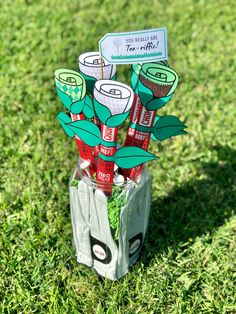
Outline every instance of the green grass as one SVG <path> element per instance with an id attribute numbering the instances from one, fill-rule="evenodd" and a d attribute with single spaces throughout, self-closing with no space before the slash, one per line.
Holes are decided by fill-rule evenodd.
<path id="1" fill-rule="evenodd" d="M 235 4 L 233 0 L 185 1 L 71 1 L 49 0 L 39 1 L 7 0 L 0 3 L 0 20 L 1 38 L 0 43 L 1 85 L 0 183 L 0 313 L 196 313 L 236 313 L 235 291 L 236 231 L 235 205 L 236 201 L 236 123 L 235 94 L 236 66 L 235 59 L 236 41 Z M 72 234 L 69 212 L 68 180 L 76 162 L 76 148 L 74 142 L 65 135 L 56 120 L 56 114 L 64 108 L 56 96 L 53 80 L 53 71 L 60 66 L 76 70 L 76 57 L 83 52 L 97 50 L 99 39 L 107 32 L 130 31 L 164 26 L 168 28 L 169 62 L 179 74 L 180 84 L 174 97 L 160 113 L 170 113 L 179 116 L 189 127 L 189 135 L 165 142 L 160 145 L 152 144 L 151 151 L 161 157 L 160 161 L 149 163 L 153 177 L 153 199 L 148 238 L 139 262 L 131 269 L 129 274 L 119 281 L 100 280 L 90 269 L 76 263 L 71 242 Z M 124 83 L 129 83 L 129 66 L 119 66 L 118 77 Z"/>

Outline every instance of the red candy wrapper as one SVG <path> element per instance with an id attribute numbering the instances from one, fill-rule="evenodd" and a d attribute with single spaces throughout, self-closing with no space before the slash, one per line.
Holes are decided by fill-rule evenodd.
<path id="1" fill-rule="evenodd" d="M 101 122 L 98 117 L 95 116 L 94 118 L 94 122 L 99 128 L 101 131 Z M 94 147 L 94 157 L 97 157 L 99 153 L 99 146 L 100 145 Z"/>
<path id="2" fill-rule="evenodd" d="M 90 162 L 89 168 L 90 172 L 91 176 L 92 175 L 95 173 L 96 169 L 96 167 L 93 155 L 92 147 L 83 142 L 77 135 L 75 135 L 75 139 L 78 150 L 79 155 L 82 160 L 85 160 Z M 72 114 L 71 112 L 71 117 L 72 121 L 82 120 L 86 119 L 85 118 L 83 114 Z"/>
<path id="3" fill-rule="evenodd" d="M 138 95 L 135 94 L 134 101 L 130 117 L 130 122 L 138 124 L 149 127 L 149 126 L 153 126 L 156 114 L 156 111 L 150 111 L 143 107 L 138 96 Z M 129 127 L 127 131 L 127 133 L 125 141 L 124 146 L 135 146 L 148 150 L 148 146 L 150 141 L 150 133 L 146 133 Z M 135 167 L 132 169 L 124 169 L 122 173 L 125 177 L 129 177 L 133 180 L 137 178 L 137 176 L 141 173 L 143 165 L 138 165 L 140 166 Z"/>
<path id="4" fill-rule="evenodd" d="M 100 186 L 104 192 L 107 192 L 107 194 L 111 194 L 112 190 L 111 185 L 113 183 L 114 173 L 114 162 L 104 160 L 99 157 L 98 156 L 97 170 L 97 174 L 96 178 Z M 101 127 L 101 134 L 102 140 L 103 140 L 109 143 L 110 142 L 116 142 L 117 138 L 118 131 L 118 127 L 113 127 L 115 128 L 108 127 L 102 124 Z M 99 152 L 106 156 L 113 156 L 116 151 L 116 146 L 114 147 L 107 147 L 101 144 L 100 144 Z"/>
<path id="5" fill-rule="evenodd" d="M 138 130 L 133 129 L 134 133 L 133 139 L 133 143 L 132 145 L 139 147 L 145 150 L 148 150 L 150 139 L 151 134 L 150 133 L 146 133 Z M 141 105 L 142 107 L 138 122 L 134 122 L 139 124 L 140 125 L 148 127 L 152 127 L 154 123 L 156 114 L 156 111 L 150 111 Z M 143 164 L 140 165 L 129 170 L 126 174 L 130 179 L 135 180 L 140 173 L 141 173 L 143 166 Z"/>
<path id="6" fill-rule="evenodd" d="M 140 118 L 141 112 L 143 107 L 138 96 L 139 95 L 134 94 L 134 99 L 132 109 L 131 108 L 130 121 L 133 123 L 138 123 Z M 124 146 L 129 146 L 134 145 L 134 139 L 135 129 L 133 129 L 129 127 L 127 131 L 126 140 L 125 138 Z"/>

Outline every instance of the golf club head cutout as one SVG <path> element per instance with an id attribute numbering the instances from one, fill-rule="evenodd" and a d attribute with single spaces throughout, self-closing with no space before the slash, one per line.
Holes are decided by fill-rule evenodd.
<path id="1" fill-rule="evenodd" d="M 172 97 L 177 86 L 178 82 L 178 76 L 176 72 L 168 66 L 168 62 L 154 62 L 152 63 L 140 64 L 136 64 L 132 66 L 131 75 L 131 84 L 134 91 L 140 98 L 142 105 L 151 111 L 159 109 L 165 105 Z"/>
<path id="2" fill-rule="evenodd" d="M 94 115 L 94 111 L 92 101 L 88 95 L 86 95 L 86 84 L 84 79 L 82 75 L 75 71 L 66 69 L 56 69 L 54 79 L 57 93 L 60 99 L 66 108 L 67 109 L 74 114 L 78 114 L 83 112 L 87 118 L 92 118 Z"/>
<path id="3" fill-rule="evenodd" d="M 141 70 L 142 66 L 142 63 L 131 64 L 131 80 L 130 78 L 132 88 L 137 95 L 138 93 L 138 88 L 139 74 Z M 159 65 L 163 65 L 169 67 L 168 63 L 165 59 L 165 61 L 153 62 L 155 64 Z"/>

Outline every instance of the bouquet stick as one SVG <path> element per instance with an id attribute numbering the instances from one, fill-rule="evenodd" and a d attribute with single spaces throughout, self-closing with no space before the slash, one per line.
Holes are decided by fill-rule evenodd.
<path id="1" fill-rule="evenodd" d="M 101 123 L 100 119 L 96 116 L 94 118 L 94 122 L 100 129 L 101 131 Z M 103 79 L 103 61 L 101 56 L 100 59 L 100 63 L 101 75 L 101 79 Z M 95 146 L 94 149 L 94 156 L 97 157 L 99 153 L 99 146 Z"/>
<path id="2" fill-rule="evenodd" d="M 100 61 L 101 75 L 101 79 L 103 79 L 103 62 L 102 57 L 100 57 Z"/>

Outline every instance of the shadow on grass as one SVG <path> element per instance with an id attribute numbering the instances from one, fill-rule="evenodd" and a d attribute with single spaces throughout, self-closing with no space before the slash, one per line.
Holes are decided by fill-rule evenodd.
<path id="1" fill-rule="evenodd" d="M 230 217 L 233 213 L 236 202 L 236 151 L 226 146 L 215 146 L 211 148 L 216 151 L 218 155 L 218 162 L 201 163 L 199 169 L 200 174 L 204 175 L 204 179 L 195 180 L 182 185 L 181 187 L 176 188 L 167 196 L 156 200 L 152 203 L 147 241 L 143 249 L 141 259 L 144 264 L 148 265 L 156 254 L 166 251 L 169 247 L 176 248 L 178 244 L 186 242 L 208 232 L 213 232 L 216 228 L 224 223 L 225 219 Z"/>

